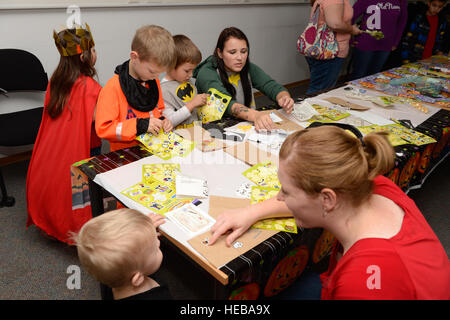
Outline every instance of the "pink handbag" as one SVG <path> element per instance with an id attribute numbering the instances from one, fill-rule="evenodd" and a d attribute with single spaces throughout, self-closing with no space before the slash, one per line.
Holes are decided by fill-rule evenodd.
<path id="1" fill-rule="evenodd" d="M 305 56 L 319 60 L 333 59 L 337 56 L 339 49 L 335 34 L 325 23 L 320 27 L 318 27 L 318 21 L 320 10 L 318 4 L 319 0 L 317 0 L 314 4 L 308 25 L 298 39 L 297 44 L 298 51 Z"/>

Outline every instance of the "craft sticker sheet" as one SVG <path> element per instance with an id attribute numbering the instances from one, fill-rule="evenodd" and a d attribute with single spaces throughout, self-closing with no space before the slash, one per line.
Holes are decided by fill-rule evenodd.
<path id="1" fill-rule="evenodd" d="M 340 120 L 349 116 L 351 115 L 347 112 L 339 110 L 343 108 L 333 107 L 327 107 L 316 104 L 313 104 L 314 109 L 321 115 L 314 115 L 307 121 L 312 122 L 318 121 L 323 122 L 331 122 Z"/>
<path id="2" fill-rule="evenodd" d="M 166 214 L 166 216 L 169 220 L 173 222 L 185 232 L 190 238 L 207 231 L 207 230 L 211 228 L 215 221 L 214 219 L 197 207 L 192 204 L 189 204 L 182 207 L 172 211 Z"/>
<path id="3" fill-rule="evenodd" d="M 163 183 L 155 179 L 149 179 L 150 183 L 146 184 L 142 182 L 135 185 L 122 191 L 122 194 L 146 207 L 155 213 L 161 214 L 163 215 L 169 211 L 173 210 L 187 203 L 189 203 L 194 199 L 186 199 L 180 200 L 175 198 L 175 189 L 171 186 Z"/>
<path id="4" fill-rule="evenodd" d="M 293 233 L 297 233 L 297 227 L 294 218 L 271 218 L 267 219 L 261 220 L 254 224 L 251 228 L 283 231 Z M 253 186 L 251 190 L 251 204 L 257 203 L 271 198 L 277 195 L 280 189 L 255 186 Z"/>
<path id="5" fill-rule="evenodd" d="M 164 163 L 159 163 L 157 164 L 147 164 L 143 165 L 143 182 L 148 185 L 156 179 L 157 180 L 172 185 L 175 183 L 175 178 L 176 174 L 180 172 L 180 164 Z"/>
<path id="6" fill-rule="evenodd" d="M 148 151 L 164 160 L 167 160 L 177 156 L 184 157 L 188 155 L 192 151 L 195 146 L 194 142 L 187 140 L 178 135 L 173 132 L 164 133 L 162 129 L 161 132 L 156 136 L 147 133 L 140 135 L 136 138 Z"/>
<path id="7" fill-rule="evenodd" d="M 268 187 L 280 189 L 281 185 L 278 179 L 277 173 L 278 167 L 270 162 L 262 163 L 258 164 L 246 170 L 242 174 L 250 180 L 259 186 L 264 187 Z"/>
<path id="8" fill-rule="evenodd" d="M 288 232 L 293 233 L 298 233 L 297 227 L 294 218 L 283 218 L 277 219 L 273 218 L 271 219 L 267 219 L 261 220 L 254 224 L 251 228 L 257 229 L 261 229 L 272 230 Z"/>
<path id="9" fill-rule="evenodd" d="M 436 140 L 432 138 L 414 130 L 405 127 L 399 124 L 391 124 L 382 126 L 374 125 L 363 127 L 358 128 L 364 135 L 373 132 L 378 132 L 382 131 L 389 132 L 388 139 L 393 146 L 403 145 L 404 144 L 414 144 L 419 146 L 436 142 Z"/>
<path id="10" fill-rule="evenodd" d="M 370 126 L 358 127 L 358 128 L 363 135 L 365 135 L 374 132 L 379 132 L 384 131 L 383 126 L 375 125 L 368 125 Z M 406 144 L 406 142 L 398 136 L 394 134 L 389 134 L 387 137 L 392 146 L 397 146 L 401 145 Z"/>
<path id="11" fill-rule="evenodd" d="M 260 202 L 271 198 L 277 195 L 280 190 L 281 189 L 267 187 L 253 186 L 252 185 L 251 192 L 251 204 L 259 203 Z"/>
<path id="12" fill-rule="evenodd" d="M 209 96 L 207 100 L 207 104 L 201 107 L 197 108 L 198 117 L 201 119 L 202 123 L 208 123 L 212 121 L 219 120 L 221 119 L 229 103 L 230 103 L 231 97 L 220 92 L 214 88 L 210 88 L 208 91 Z"/>
<path id="13" fill-rule="evenodd" d="M 421 145 L 428 144 L 436 142 L 436 140 L 432 138 L 414 130 L 405 127 L 399 124 L 391 124 L 393 125 L 389 125 L 383 126 L 383 130 L 395 135 L 408 142 L 409 143 L 414 144 L 419 146 Z"/>

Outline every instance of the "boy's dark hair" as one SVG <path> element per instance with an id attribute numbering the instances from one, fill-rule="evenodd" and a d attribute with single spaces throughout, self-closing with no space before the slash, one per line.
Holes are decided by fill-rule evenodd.
<path id="1" fill-rule="evenodd" d="M 196 45 L 186 36 L 181 34 L 173 36 L 173 39 L 175 44 L 176 60 L 176 64 L 174 68 L 178 67 L 184 63 L 191 63 L 197 66 L 202 60 L 202 55 L 200 51 Z"/>
<path id="2" fill-rule="evenodd" d="M 437 1 L 443 3 L 444 5 L 447 4 L 447 0 L 429 0 L 426 2 L 432 3 L 430 2 Z"/>

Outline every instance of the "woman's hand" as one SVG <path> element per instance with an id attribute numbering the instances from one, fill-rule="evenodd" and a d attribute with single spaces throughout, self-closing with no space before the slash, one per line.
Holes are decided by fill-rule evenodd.
<path id="1" fill-rule="evenodd" d="M 215 243 L 219 237 L 230 231 L 232 232 L 226 237 L 226 245 L 229 246 L 240 236 L 250 228 L 253 224 L 262 219 L 285 217 L 291 217 L 293 216 L 284 201 L 279 201 L 276 196 L 275 196 L 267 200 L 245 207 L 226 211 L 219 215 L 215 223 L 211 229 L 212 236 L 209 240 L 209 244 L 211 245 Z"/>
<path id="2" fill-rule="evenodd" d="M 351 34 L 355 36 L 359 35 L 364 32 L 360 29 L 359 28 L 355 23 L 353 26 L 352 24 L 352 29 Z"/>
<path id="3" fill-rule="evenodd" d="M 258 131 L 262 130 L 271 131 L 273 128 L 274 124 L 268 113 L 263 113 L 259 111 L 252 109 L 238 103 L 234 103 L 231 108 L 231 114 L 235 117 L 248 121 L 253 122 L 256 130 Z"/>
<path id="4" fill-rule="evenodd" d="M 217 240 L 221 236 L 230 231 L 232 232 L 227 236 L 225 243 L 228 247 L 238 238 L 245 232 L 249 229 L 252 224 L 256 222 L 251 218 L 249 207 L 243 208 L 235 209 L 223 212 L 216 220 L 216 223 L 212 226 L 211 230 L 212 236 L 209 240 L 209 245 L 213 245 Z"/>
<path id="5" fill-rule="evenodd" d="M 270 114 L 257 111 L 254 112 L 258 112 L 255 115 L 254 124 L 256 131 L 267 130 L 265 131 L 270 131 L 274 129 L 274 123 L 271 118 Z"/>
<path id="6" fill-rule="evenodd" d="M 285 111 L 288 115 L 289 114 L 292 112 L 294 104 L 294 100 L 293 100 L 290 95 L 287 91 L 283 91 L 279 93 L 276 98 L 278 105 L 282 107 Z"/>

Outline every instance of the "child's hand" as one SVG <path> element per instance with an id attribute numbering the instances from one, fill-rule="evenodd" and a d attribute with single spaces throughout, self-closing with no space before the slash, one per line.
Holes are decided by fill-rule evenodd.
<path id="1" fill-rule="evenodd" d="M 196 108 L 205 105 L 209 96 L 209 94 L 203 93 L 204 94 L 199 94 L 194 97 L 190 102 L 186 104 L 186 106 L 191 112 Z"/>
<path id="2" fill-rule="evenodd" d="M 147 132 L 151 133 L 152 135 L 157 136 L 163 127 L 163 121 L 159 119 L 155 118 L 150 118 L 149 125 Z"/>
<path id="3" fill-rule="evenodd" d="M 152 222 L 155 227 L 156 228 L 165 223 L 166 222 L 165 217 L 159 214 L 151 214 L 147 215 L 149 216 L 152 221 Z"/>
<path id="4" fill-rule="evenodd" d="M 173 125 L 171 121 L 169 119 L 165 118 L 166 119 L 162 120 L 162 127 L 165 133 L 169 132 L 173 130 Z"/>

